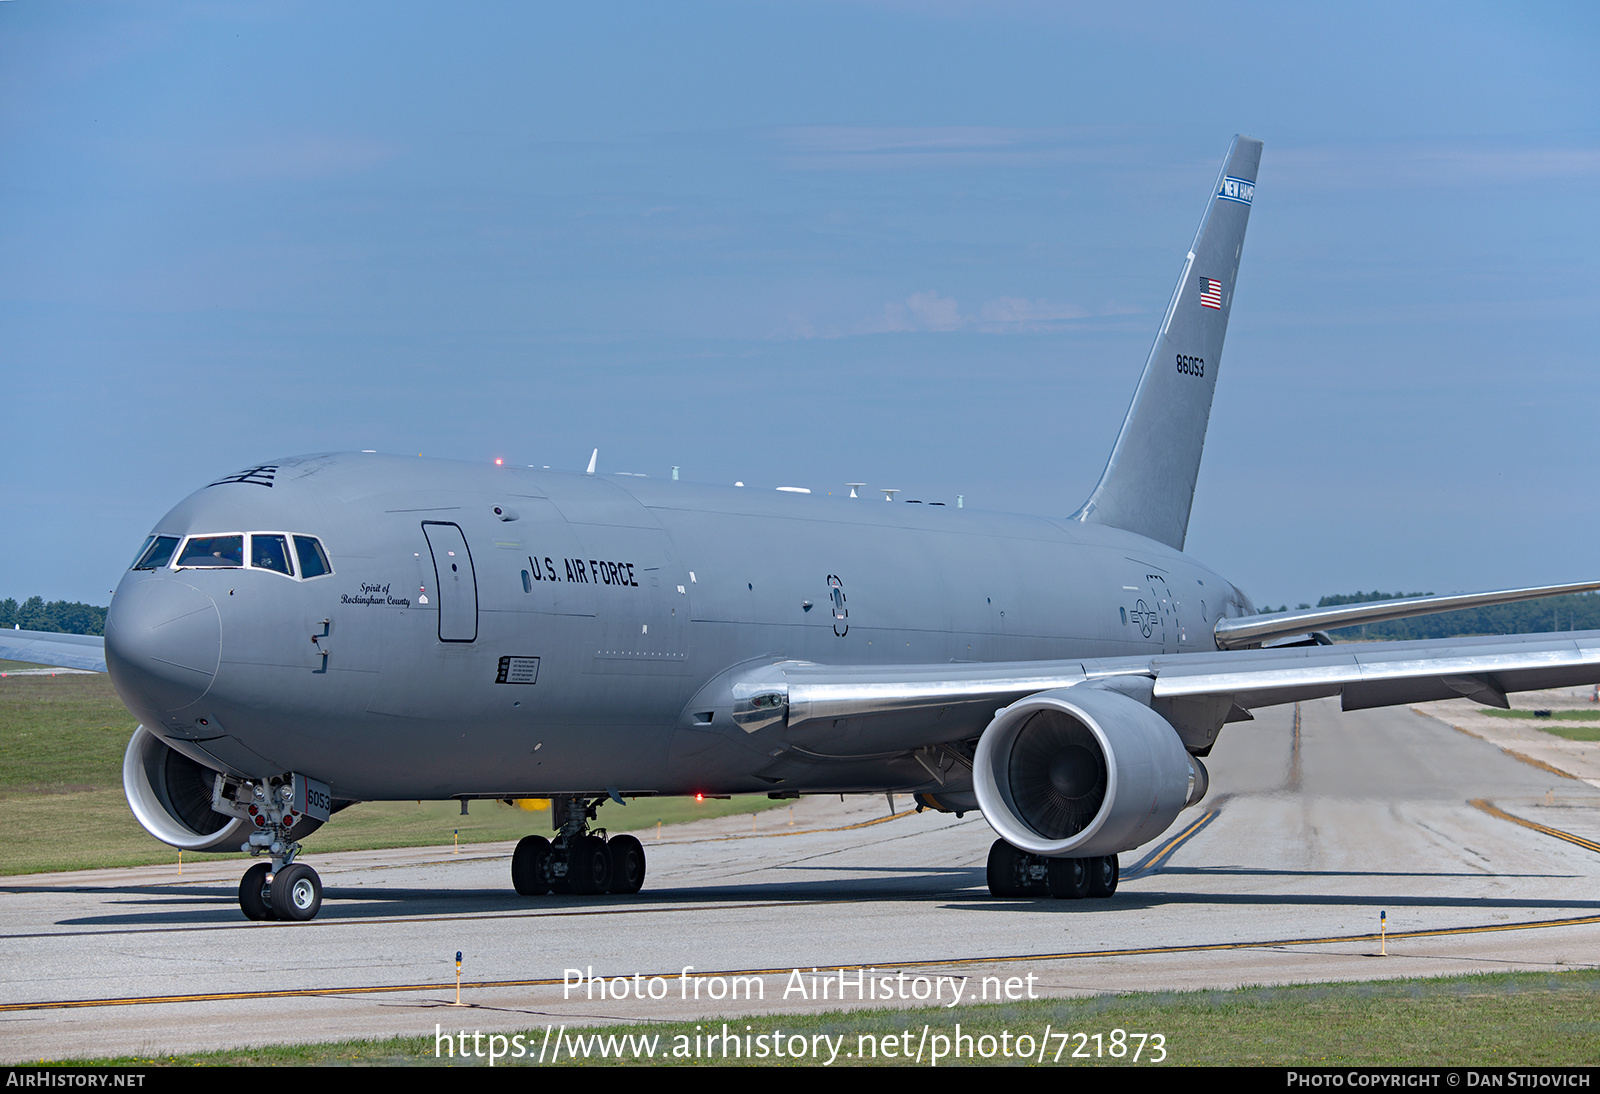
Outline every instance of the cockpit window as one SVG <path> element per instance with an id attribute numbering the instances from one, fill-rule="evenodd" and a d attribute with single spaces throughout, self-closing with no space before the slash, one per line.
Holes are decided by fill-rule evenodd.
<path id="1" fill-rule="evenodd" d="M 146 542 L 133 568 L 155 570 L 171 564 L 175 568 L 250 568 L 270 571 L 291 578 L 296 576 L 297 564 L 300 578 L 307 579 L 331 574 L 333 570 L 325 551 L 317 537 L 281 532 L 194 534 L 185 540 L 170 536 L 151 536 Z M 292 538 L 295 549 L 289 549 Z"/>
<path id="2" fill-rule="evenodd" d="M 287 539 L 286 535 L 275 533 L 251 533 L 251 565 L 257 567 L 292 576 L 293 572 L 289 557 Z"/>
<path id="3" fill-rule="evenodd" d="M 177 567 L 243 567 L 243 535 L 192 536 L 187 542 L 177 563 Z"/>
<path id="4" fill-rule="evenodd" d="M 151 536 L 147 540 L 137 559 L 131 568 L 135 570 L 154 570 L 166 565 L 170 560 L 179 542 L 179 538 L 171 536 Z"/>
<path id="5" fill-rule="evenodd" d="M 302 578 L 309 579 L 332 573 L 331 566 L 320 542 L 315 537 L 294 535 L 294 542 Z"/>

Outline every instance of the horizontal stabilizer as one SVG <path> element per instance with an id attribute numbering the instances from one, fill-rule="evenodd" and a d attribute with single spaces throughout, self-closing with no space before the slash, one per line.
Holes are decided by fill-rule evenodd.
<path id="1" fill-rule="evenodd" d="M 1216 643 L 1219 649 L 1236 649 L 1311 632 L 1563 595 L 1600 590 L 1600 581 L 1573 584 L 1465 594 L 1408 598 L 1267 614 L 1219 620 L 1215 628 Z"/>

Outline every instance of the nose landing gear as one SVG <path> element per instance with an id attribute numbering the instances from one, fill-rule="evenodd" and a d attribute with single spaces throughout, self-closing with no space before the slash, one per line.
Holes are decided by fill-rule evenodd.
<path id="1" fill-rule="evenodd" d="M 296 863 L 275 870 L 267 863 L 259 863 L 247 870 L 239 886 L 238 897 L 241 910 L 246 918 L 256 921 L 303 921 L 312 919 L 319 912 L 322 899 L 322 888 L 319 876 L 311 867 Z"/>
<path id="2" fill-rule="evenodd" d="M 240 850 L 255 855 L 267 854 L 271 861 L 258 863 L 247 870 L 238 887 L 239 906 L 246 918 L 255 921 L 305 921 L 317 916 L 322 900 L 322 884 L 315 870 L 293 861 L 302 848 L 292 835 L 314 829 L 327 815 L 307 816 L 303 792 L 297 800 L 296 781 L 304 778 L 292 774 L 255 783 L 218 774 L 212 809 L 240 817 L 254 827 Z M 325 785 L 313 784 L 313 793 L 320 789 L 323 798 L 327 797 Z"/>
<path id="3" fill-rule="evenodd" d="M 596 809 L 606 798 L 563 797 L 552 799 L 553 822 L 558 833 L 554 841 L 536 835 L 522 838 L 513 854 L 511 870 L 513 885 L 519 895 L 532 896 L 550 892 L 586 895 L 626 895 L 640 891 L 646 872 L 644 848 L 635 837 L 624 835 L 608 839 L 604 828 L 591 828 L 588 822 L 596 819 Z"/>

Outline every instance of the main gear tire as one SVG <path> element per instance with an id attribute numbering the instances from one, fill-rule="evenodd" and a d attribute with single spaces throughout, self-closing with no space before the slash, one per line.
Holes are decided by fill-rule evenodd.
<path id="1" fill-rule="evenodd" d="M 641 888 L 645 878 L 646 868 L 645 854 L 642 845 L 635 837 L 624 835 L 610 839 L 606 845 L 610 858 L 611 877 L 608 890 L 611 894 L 626 895 L 637 893 Z"/>
<path id="2" fill-rule="evenodd" d="M 1120 864 L 1116 853 L 1090 860 L 1090 887 L 1088 896 L 1098 898 L 1109 897 L 1115 893 L 1120 879 Z"/>
<path id="3" fill-rule="evenodd" d="M 1048 882 L 1051 895 L 1059 899 L 1082 899 L 1091 893 L 1091 863 L 1096 860 L 1079 858 L 1053 858 L 1048 861 Z"/>
<path id="4" fill-rule="evenodd" d="M 987 880 L 991 895 L 998 898 L 1027 897 L 1026 870 L 1026 855 L 1003 839 L 997 839 L 991 847 L 987 863 Z"/>
<path id="5" fill-rule="evenodd" d="M 511 870 L 513 885 L 518 895 L 531 896 L 545 895 L 550 889 L 547 868 L 550 851 L 550 841 L 542 836 L 530 835 L 519 841 L 512 857 Z"/>
<path id="6" fill-rule="evenodd" d="M 605 841 L 593 836 L 580 836 L 572 841 L 569 848 L 567 877 L 572 893 L 582 895 L 597 895 L 608 892 L 611 880 L 611 859 Z"/>

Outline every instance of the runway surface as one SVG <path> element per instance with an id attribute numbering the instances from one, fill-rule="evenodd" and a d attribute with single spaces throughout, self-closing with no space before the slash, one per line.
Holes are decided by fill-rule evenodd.
<path id="1" fill-rule="evenodd" d="M 5 878 L 0 887 L 0 1055 L 7 1062 L 125 1053 L 149 1054 L 281 1042 L 535 1028 L 612 1019 L 653 1020 L 837 1009 L 839 968 L 875 968 L 898 995 L 937 989 L 948 1003 L 956 980 L 971 1003 L 989 977 L 991 990 L 1044 996 L 1600 965 L 1600 789 L 1525 761 L 1440 721 L 1404 709 L 1341 714 L 1334 703 L 1314 703 L 1264 712 L 1253 722 L 1227 726 L 1210 760 L 1212 794 L 1155 843 L 1123 856 L 1124 883 L 1111 900 L 991 900 L 983 872 L 993 833 L 978 815 L 888 815 L 884 798 L 804 799 L 788 809 L 640 834 L 649 856 L 645 891 L 633 898 L 517 897 L 509 887 L 509 845 L 317 855 L 313 838 L 304 857 L 325 880 L 322 914 L 310 924 L 248 923 L 236 907 L 244 860 L 147 868 Z M 564 989 L 566 969 L 613 978 L 603 999 Z M 758 975 L 764 998 L 728 1000 L 732 974 Z M 915 999 L 857 999 L 852 971 L 845 1005 L 906 1007 Z M 810 998 L 811 969 L 834 974 L 827 1000 Z M 464 953 L 462 1009 L 454 1001 L 456 951 Z M 606 805 L 600 819 L 620 831 L 625 809 Z M 1379 957 L 1379 912 L 1387 913 L 1387 957 Z"/>

